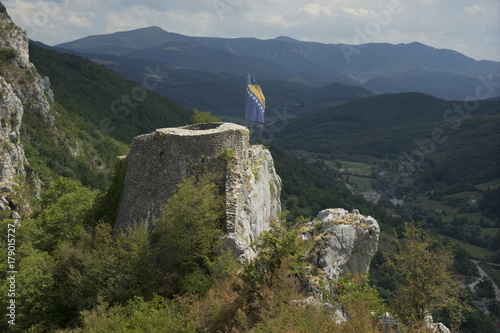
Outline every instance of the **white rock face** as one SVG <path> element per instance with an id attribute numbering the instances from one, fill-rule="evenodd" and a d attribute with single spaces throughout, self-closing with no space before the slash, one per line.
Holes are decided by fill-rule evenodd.
<path id="1" fill-rule="evenodd" d="M 425 317 L 426 326 L 429 331 L 433 333 L 450 333 L 450 330 L 442 323 L 435 323 L 433 317 L 430 315 L 429 315 Z"/>
<path id="2" fill-rule="evenodd" d="M 380 231 L 379 225 L 375 219 L 370 216 L 361 215 L 357 209 L 350 213 L 344 209 L 340 208 L 323 210 L 317 216 L 315 220 L 305 225 L 301 231 L 301 237 L 304 239 L 314 238 L 315 245 L 311 257 L 311 264 L 308 270 L 308 277 L 309 282 L 314 282 L 320 279 L 335 280 L 339 277 L 349 273 L 353 274 L 357 272 L 361 274 L 369 270 L 370 263 L 377 250 Z"/>
<path id="3" fill-rule="evenodd" d="M 0 128 L 0 183 L 10 183 L 16 175 L 25 175 L 25 171 L 24 166 L 27 162 L 22 148 L 19 143 L 19 130 L 23 113 L 23 107 L 20 100 L 14 92 L 11 85 L 6 82 L 4 78 L 0 75 L 0 117 L 1 121 Z"/>
<path id="4" fill-rule="evenodd" d="M 261 232 L 269 229 L 269 221 L 276 219 L 281 208 L 280 193 L 282 183 L 280 178 L 276 173 L 271 153 L 267 149 L 263 149 L 260 145 L 249 146 L 247 160 L 237 166 L 234 171 L 228 175 L 229 185 L 227 195 L 231 196 L 238 201 L 234 222 L 228 224 L 226 237 L 228 243 L 233 249 L 240 260 L 250 259 L 256 256 L 254 249 L 248 245 L 257 239 Z"/>
<path id="5" fill-rule="evenodd" d="M 28 47 L 29 43 L 29 40 L 26 34 L 18 27 L 13 23 L 11 19 L 0 13 L 0 23 L 6 33 L 2 37 L 0 48 L 5 48 L 9 47 L 14 49 L 16 52 L 16 57 L 10 60 L 13 65 L 17 67 L 25 69 L 32 65 L 29 61 L 29 51 Z"/>
<path id="6" fill-rule="evenodd" d="M 0 210 L 8 210 L 12 207 L 17 205 L 10 196 L 12 190 L 4 190 L 13 188 L 16 176 L 28 176 L 36 190 L 34 196 L 39 195 L 40 181 L 32 172 L 27 175 L 25 168 L 27 164 L 23 148 L 20 143 L 20 127 L 22 118 L 25 112 L 34 112 L 53 125 L 54 119 L 50 112 L 50 104 L 46 97 L 46 92 L 49 96 L 53 96 L 48 78 L 42 78 L 37 72 L 34 66 L 29 60 L 28 38 L 25 32 L 20 28 L 4 13 L 0 13 L 0 47 L 4 52 L 2 71 L 0 78 L 0 169 L 0 186 L 2 190 L 0 194 Z M 25 211 L 29 211 L 29 207 L 25 207 Z M 19 206 L 15 209 L 24 209 Z"/>
<path id="7" fill-rule="evenodd" d="M 50 111 L 50 103 L 46 96 L 46 93 L 53 104 L 53 93 L 50 87 L 50 83 L 48 78 L 42 78 L 37 72 L 33 64 L 29 60 L 29 40 L 26 34 L 22 29 L 15 25 L 13 21 L 5 15 L 0 13 L 0 29 L 2 33 L 2 37 L 0 40 L 0 49 L 15 51 L 15 57 L 9 59 L 10 67 L 14 67 L 18 69 L 14 71 L 4 67 L 4 78 L 11 83 L 12 89 L 22 102 L 28 101 L 28 105 L 30 106 L 30 110 L 39 115 L 53 127 L 54 122 L 54 118 Z"/>

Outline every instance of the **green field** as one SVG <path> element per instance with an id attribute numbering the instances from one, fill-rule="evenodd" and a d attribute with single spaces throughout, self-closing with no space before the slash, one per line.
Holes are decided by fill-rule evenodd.
<path id="1" fill-rule="evenodd" d="M 470 254 L 473 259 L 477 259 L 482 260 L 486 257 L 488 258 L 494 256 L 495 252 L 492 251 L 485 248 L 472 245 L 450 237 L 439 234 L 441 235 L 438 236 L 449 241 L 452 243 L 460 245 L 463 248 Z"/>
<path id="2" fill-rule="evenodd" d="M 445 195 L 444 198 L 457 199 L 466 199 L 470 197 L 471 196 L 475 196 L 479 198 L 480 200 L 482 197 L 482 196 L 481 192 L 475 191 L 471 191 L 467 192 L 461 192 L 449 195 Z"/>
<path id="3" fill-rule="evenodd" d="M 500 178 L 497 178 L 497 179 L 481 184 L 476 185 L 475 187 L 480 190 L 485 191 L 489 188 L 492 189 L 496 189 L 500 187 Z"/>
<path id="4" fill-rule="evenodd" d="M 494 256 L 495 252 L 482 247 L 475 246 L 450 237 L 446 236 L 440 234 L 439 237 L 444 240 L 448 240 L 451 243 L 460 245 L 463 248 L 470 254 L 473 259 L 477 259 L 482 260 L 486 257 L 488 258 Z M 381 231 L 378 246 L 382 251 L 388 251 L 390 247 L 393 240 L 394 235 L 392 233 L 385 231 Z"/>
<path id="5" fill-rule="evenodd" d="M 455 215 L 458 213 L 458 209 L 454 208 L 439 201 L 434 200 L 424 199 L 423 196 L 416 196 L 418 197 L 416 198 L 421 200 L 420 204 L 423 208 L 427 209 L 436 210 L 441 210 L 445 211 L 449 215 Z"/>
<path id="6" fill-rule="evenodd" d="M 340 161 L 342 165 L 342 169 L 339 171 L 343 172 L 348 173 L 355 175 L 369 177 L 372 175 L 371 170 L 371 166 L 368 164 L 360 162 Z"/>
<path id="7" fill-rule="evenodd" d="M 359 191 L 372 191 L 371 187 L 372 189 L 371 183 L 373 179 L 368 177 L 364 177 L 349 175 L 349 184 L 354 185 L 356 185 L 354 187 Z M 346 175 L 344 175 L 343 177 L 345 181 L 346 179 Z"/>
<path id="8" fill-rule="evenodd" d="M 489 226 L 495 226 L 496 222 L 493 220 L 489 218 L 478 212 L 473 212 L 475 213 L 466 213 L 460 214 L 456 213 L 452 215 L 444 216 L 443 217 L 443 221 L 446 222 L 451 222 L 455 217 L 458 218 L 463 218 L 463 217 L 467 218 L 477 224 L 478 224 L 481 219 L 485 221 L 491 225 Z M 448 213 L 449 215 L 449 211 L 447 211 Z"/>
<path id="9" fill-rule="evenodd" d="M 494 237 L 500 228 L 482 228 L 481 233 L 482 231 L 482 235 L 487 236 L 485 235 L 489 235 L 493 237 Z"/>

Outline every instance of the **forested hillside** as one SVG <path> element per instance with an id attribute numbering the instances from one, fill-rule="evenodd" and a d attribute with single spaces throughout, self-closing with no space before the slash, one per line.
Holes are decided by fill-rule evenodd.
<path id="1" fill-rule="evenodd" d="M 99 54 L 85 54 L 86 57 L 97 63 L 102 64 L 127 78 L 142 84 L 145 75 L 155 74 L 159 84 L 151 87 L 157 92 L 173 100 L 190 109 L 196 108 L 205 111 L 210 111 L 225 120 L 236 121 L 243 123 L 245 90 L 245 82 L 244 71 L 236 74 L 225 71 L 215 73 L 181 67 L 172 65 L 165 61 L 150 60 Z M 267 107 L 270 111 L 276 108 L 282 109 L 285 105 L 291 115 L 301 115 L 308 114 L 339 103 L 369 96 L 374 94 L 366 89 L 352 84 L 334 83 L 329 84 L 329 80 L 319 80 L 320 87 L 311 86 L 300 81 L 259 78 L 259 82 L 266 93 L 268 103 Z M 68 52 L 68 50 L 56 49 L 62 52 Z"/>
<path id="2" fill-rule="evenodd" d="M 496 129 L 500 124 L 500 103 L 492 100 L 481 101 L 473 112 L 466 111 L 463 102 L 449 102 L 426 95 L 415 93 L 402 93 L 376 96 L 354 101 L 321 111 L 309 116 L 292 120 L 284 131 L 277 133 L 275 143 L 285 149 L 300 150 L 316 153 L 331 160 L 346 159 L 363 156 L 380 159 L 399 160 L 417 160 L 419 168 L 426 167 L 431 164 L 433 168 L 427 168 L 426 175 L 429 181 L 442 181 L 451 184 L 460 182 L 478 184 L 500 177 L 500 171 L 497 166 L 500 149 L 500 136 Z"/>
<path id="3" fill-rule="evenodd" d="M 162 83 L 161 79 L 156 75 L 153 68 L 149 73 L 145 67 L 140 84 L 126 79 L 103 66 L 81 57 L 45 49 L 30 42 L 30 58 L 41 74 L 49 77 L 56 100 L 71 112 L 76 113 L 86 121 L 95 124 L 100 130 L 121 141 L 130 144 L 132 138 L 138 135 L 149 132 L 157 128 L 186 125 L 193 112 L 151 90 Z"/>

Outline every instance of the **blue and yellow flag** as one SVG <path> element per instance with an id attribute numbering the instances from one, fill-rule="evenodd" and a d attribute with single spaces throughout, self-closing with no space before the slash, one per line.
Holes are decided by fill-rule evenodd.
<path id="1" fill-rule="evenodd" d="M 246 121 L 248 121 L 264 123 L 265 102 L 265 98 L 261 89 L 254 77 L 247 73 L 247 84 L 246 107 Z"/>

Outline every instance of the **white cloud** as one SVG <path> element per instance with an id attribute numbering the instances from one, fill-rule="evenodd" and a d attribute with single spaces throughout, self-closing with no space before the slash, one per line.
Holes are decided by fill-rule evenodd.
<path id="1" fill-rule="evenodd" d="M 472 6 L 464 8 L 464 12 L 469 15 L 474 15 L 479 13 L 483 13 L 486 11 L 485 7 L 481 6 L 480 6 L 476 4 Z"/>
<path id="2" fill-rule="evenodd" d="M 71 15 L 73 16 L 69 16 L 67 20 L 68 22 L 69 23 L 75 26 L 90 28 L 92 28 L 92 24 L 89 22 L 87 18 L 83 17 L 78 17 Z"/>
<path id="3" fill-rule="evenodd" d="M 315 18 L 321 15 L 330 16 L 332 15 L 331 10 L 327 6 L 323 6 L 319 4 L 311 3 L 310 3 L 298 9 L 299 12 L 304 12 L 311 16 L 311 17 Z"/>
<path id="4" fill-rule="evenodd" d="M 344 13 L 352 16 L 359 17 L 363 17 L 367 18 L 370 17 L 370 11 L 363 9 L 359 9 L 357 10 L 352 8 L 344 7 L 342 9 L 343 14 Z"/>

